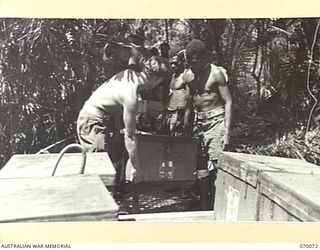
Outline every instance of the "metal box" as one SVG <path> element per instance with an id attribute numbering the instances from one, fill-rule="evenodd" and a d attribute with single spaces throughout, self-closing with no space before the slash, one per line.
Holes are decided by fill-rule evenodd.
<path id="1" fill-rule="evenodd" d="M 50 176 L 53 170 L 54 166 L 59 154 L 17 154 L 12 156 L 5 166 L 0 170 L 0 178 L 14 178 L 31 177 Z M 84 173 L 85 174 L 99 175 L 106 186 L 111 186 L 115 184 L 116 172 L 108 154 L 103 152 L 99 153 L 87 153 L 87 158 Z M 65 153 L 61 160 L 56 172 L 55 176 L 75 174 L 79 171 L 81 165 L 82 155 L 81 153 Z"/>
<path id="2" fill-rule="evenodd" d="M 140 166 L 142 173 L 142 182 L 167 181 L 193 181 L 197 179 L 195 174 L 196 170 L 197 146 L 197 139 L 189 137 L 175 137 L 155 135 L 138 135 L 138 152 L 140 159 Z"/>
<path id="3" fill-rule="evenodd" d="M 33 178 L 15 179 L 0 179 L 0 222 L 39 222 L 62 221 L 96 221 L 117 220 L 117 217 L 119 208 L 98 176 L 80 175 L 71 175 L 67 176 L 47 177 Z"/>
<path id="4" fill-rule="evenodd" d="M 295 174 L 266 172 L 261 175 L 260 180 L 260 192 L 261 194 L 259 200 L 259 221 L 298 221 L 309 222 L 320 221 L 320 175 Z"/>
<path id="5" fill-rule="evenodd" d="M 259 185 L 259 178 L 262 172 L 301 173 L 309 174 L 308 173 L 320 174 L 320 169 L 318 166 L 296 159 L 291 159 L 278 157 L 262 156 L 239 153 L 223 152 L 219 156 L 217 176 L 215 184 L 216 190 L 214 204 L 214 209 L 215 219 L 221 221 L 254 221 L 258 220 L 258 207 Z"/>

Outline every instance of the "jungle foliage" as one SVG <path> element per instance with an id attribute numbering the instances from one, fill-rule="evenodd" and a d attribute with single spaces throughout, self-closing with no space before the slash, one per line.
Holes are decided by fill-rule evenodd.
<path id="1" fill-rule="evenodd" d="M 274 155 L 299 158 L 319 164 L 319 129 L 320 109 L 316 106 L 310 120 L 310 127 L 307 132 L 309 114 L 315 101 L 310 94 L 308 87 L 317 100 L 320 96 L 319 79 L 320 39 L 318 33 L 318 20 L 290 18 L 272 19 L 147 19 L 136 20 L 125 19 L 0 19 L 0 169 L 13 153 L 34 153 L 55 142 L 75 135 L 75 122 L 79 111 L 84 102 L 93 90 L 107 79 L 102 58 L 102 49 L 107 41 L 114 41 L 142 29 L 146 40 L 146 48 L 157 47 L 161 41 L 169 41 L 172 54 L 184 48 L 191 38 L 200 38 L 215 55 L 215 63 L 228 69 L 229 85 L 232 92 L 234 112 L 232 139 L 232 150 L 257 154 Z"/>

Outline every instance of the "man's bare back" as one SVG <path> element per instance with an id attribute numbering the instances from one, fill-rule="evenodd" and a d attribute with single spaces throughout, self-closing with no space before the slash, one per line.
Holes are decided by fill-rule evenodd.
<path id="1" fill-rule="evenodd" d="M 144 63 L 144 68 L 142 72 L 136 72 L 133 70 L 125 70 L 119 73 L 98 88 L 90 97 L 86 102 L 79 114 L 77 124 L 77 132 L 80 143 L 85 147 L 87 151 L 109 151 L 112 147 L 112 140 L 115 135 L 120 134 L 121 112 L 124 126 L 124 134 L 125 144 L 129 157 L 127 164 L 127 170 L 131 168 L 135 169 L 139 169 L 139 159 L 137 151 L 137 141 L 135 133 L 136 127 L 136 119 L 138 99 L 138 92 L 146 88 L 152 89 L 160 83 L 166 75 L 170 73 L 168 60 L 158 57 L 152 57 Z M 133 178 L 133 174 L 130 174 L 129 180 Z"/>
<path id="2" fill-rule="evenodd" d="M 145 77 L 144 75 L 133 70 L 128 69 L 121 72 L 99 87 L 91 96 L 86 102 L 84 107 L 88 106 L 92 106 L 102 110 L 105 110 L 109 108 L 109 106 L 116 106 L 121 108 L 127 103 L 133 105 L 137 103 L 137 84 L 143 81 Z"/>

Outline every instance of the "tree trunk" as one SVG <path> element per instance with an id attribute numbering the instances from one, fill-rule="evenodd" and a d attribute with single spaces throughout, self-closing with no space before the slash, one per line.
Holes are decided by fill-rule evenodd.
<path id="1" fill-rule="evenodd" d="M 261 25 L 258 19 L 257 21 L 257 33 L 256 46 L 255 57 L 254 66 L 251 74 L 256 81 L 257 87 L 257 101 L 259 104 L 260 100 L 261 83 L 260 79 L 263 65 L 263 55 L 262 55 L 261 54 L 260 67 L 259 72 L 257 76 L 256 71 L 256 70 L 258 66 L 258 60 L 259 54 L 260 48 L 259 50 L 260 45 L 261 33 Z M 262 53 L 263 54 L 263 51 Z"/>
<path id="2" fill-rule="evenodd" d="M 165 19 L 165 23 L 166 33 L 166 41 L 169 45 L 169 28 L 168 19 Z"/>

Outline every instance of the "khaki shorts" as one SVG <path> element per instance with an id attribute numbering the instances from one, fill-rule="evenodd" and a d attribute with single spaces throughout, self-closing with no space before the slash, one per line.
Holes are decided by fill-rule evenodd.
<path id="1" fill-rule="evenodd" d="M 103 119 L 92 114 L 82 110 L 79 114 L 77 121 L 77 134 L 79 142 L 86 150 L 88 152 L 108 152 L 112 162 L 120 161 L 121 156 L 123 143 L 123 139 L 119 133 L 111 133 L 107 126 L 111 119 Z"/>
<path id="2" fill-rule="evenodd" d="M 217 161 L 219 152 L 221 152 L 223 144 L 222 141 L 225 132 L 224 113 L 212 116 L 198 118 L 200 117 L 196 117 L 195 122 L 195 127 L 194 132 L 195 136 L 199 138 L 197 170 L 204 170 L 215 166 L 208 166 L 209 160 L 213 164 Z"/>

